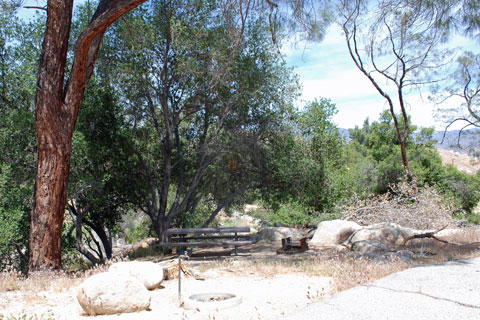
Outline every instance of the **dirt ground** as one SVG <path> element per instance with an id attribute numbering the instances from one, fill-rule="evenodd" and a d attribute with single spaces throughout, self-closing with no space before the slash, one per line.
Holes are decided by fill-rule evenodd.
<path id="1" fill-rule="evenodd" d="M 253 245 L 241 248 L 238 256 L 232 255 L 232 249 L 211 249 L 195 250 L 190 258 L 185 261 L 185 266 L 197 279 L 183 275 L 180 284 L 180 296 L 178 279 L 164 280 L 162 288 L 151 291 L 151 303 L 150 310 L 137 313 L 90 317 L 85 314 L 76 300 L 77 288 L 84 278 L 72 277 L 46 279 L 40 282 L 33 282 L 26 288 L 19 289 L 13 281 L 11 290 L 3 288 L 4 292 L 0 292 L 0 320 L 13 319 L 65 319 L 94 319 L 98 320 L 133 319 L 230 319 L 276 319 L 326 297 L 337 291 L 379 278 L 391 273 L 402 270 L 416 263 L 406 263 L 399 261 L 390 264 L 382 263 L 371 263 L 361 260 L 341 259 L 342 254 L 332 249 L 321 251 L 309 250 L 303 253 L 289 254 L 277 254 L 276 250 L 281 246 L 279 242 L 270 243 L 262 241 Z M 224 309 L 205 310 L 202 306 L 190 311 L 180 305 L 191 295 L 203 293 L 226 293 L 235 295 L 241 301 L 239 305 Z M 178 262 L 176 256 L 155 255 L 142 258 L 162 264 Z M 340 281 L 345 281 L 347 286 L 339 285 Z"/>
<path id="2" fill-rule="evenodd" d="M 452 165 L 456 167 L 460 170 L 466 172 L 470 174 L 475 174 L 480 168 L 480 162 L 478 159 L 465 154 L 460 154 L 460 153 L 447 150 L 437 149 L 440 156 L 444 165 L 448 165 L 448 164 Z"/>
<path id="3" fill-rule="evenodd" d="M 279 259 L 279 263 L 305 258 L 312 253 L 278 256 L 275 251 L 278 244 L 260 243 L 240 250 L 238 257 L 230 254 L 231 249 L 196 250 L 190 259 L 185 261 L 186 268 L 202 279 L 200 280 L 184 275 L 181 279 L 181 299 L 183 300 L 194 294 L 207 293 L 229 293 L 241 298 L 241 303 L 237 306 L 221 310 L 187 310 L 179 305 L 179 279 L 165 280 L 162 284 L 164 288 L 151 291 L 151 303 L 150 310 L 137 313 L 90 317 L 85 315 L 76 299 L 77 286 L 73 285 L 69 288 L 68 284 L 46 290 L 37 290 L 27 291 L 23 290 L 0 293 L 0 319 L 95 319 L 99 320 L 110 319 L 273 319 L 303 307 L 328 295 L 333 285 L 331 278 L 314 276 L 307 276 L 303 274 L 260 274 L 254 270 L 239 272 L 235 265 L 250 259 L 261 259 L 270 260 Z M 179 261 L 171 256 L 157 257 L 152 259 L 164 264 L 168 260 Z M 208 267 L 213 263 L 218 263 L 220 267 Z"/>

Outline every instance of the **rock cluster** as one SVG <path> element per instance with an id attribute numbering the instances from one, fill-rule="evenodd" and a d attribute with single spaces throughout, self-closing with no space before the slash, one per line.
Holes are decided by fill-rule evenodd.
<path id="1" fill-rule="evenodd" d="M 324 221 L 319 224 L 315 232 L 313 237 L 309 243 L 310 247 L 334 246 L 339 245 L 343 243 L 356 231 L 362 228 L 361 226 L 356 223 L 351 221 L 339 220 L 332 220 L 328 221 Z"/>
<path id="2" fill-rule="evenodd" d="M 138 262 L 120 262 L 112 265 L 108 272 L 100 273 L 92 276 L 87 279 L 79 286 L 77 294 L 77 300 L 87 315 L 102 315 L 135 312 L 146 310 L 150 307 L 150 290 L 160 287 L 164 277 L 163 272 L 163 268 L 152 262 Z"/>
<path id="3" fill-rule="evenodd" d="M 417 230 L 400 226 L 394 223 L 379 223 L 362 227 L 354 222 L 343 220 L 333 220 L 320 223 L 313 237 L 309 243 L 309 248 L 336 247 L 342 247 L 351 250 L 359 258 L 367 258 L 375 260 L 385 260 L 394 257 L 407 261 L 411 261 L 414 256 L 412 252 L 405 250 L 398 250 L 397 247 L 403 245 L 415 235 L 420 234 L 427 231 Z"/>

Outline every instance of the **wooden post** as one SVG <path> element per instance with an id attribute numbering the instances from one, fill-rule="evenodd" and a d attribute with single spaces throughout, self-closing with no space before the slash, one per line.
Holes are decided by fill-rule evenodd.
<path id="1" fill-rule="evenodd" d="M 235 256 L 238 256 L 238 247 L 239 246 L 235 245 L 235 249 L 234 250 Z M 235 241 L 238 241 L 238 236 L 236 231 L 235 234 Z"/>
<path id="2" fill-rule="evenodd" d="M 180 307 L 182 303 L 181 290 L 181 274 L 182 270 L 181 261 L 181 255 L 179 255 L 178 260 L 178 303 Z"/>

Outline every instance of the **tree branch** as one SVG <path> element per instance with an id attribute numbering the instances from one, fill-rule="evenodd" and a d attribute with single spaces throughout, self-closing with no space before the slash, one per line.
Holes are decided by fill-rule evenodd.
<path id="1" fill-rule="evenodd" d="M 29 9 L 36 9 L 40 10 L 47 11 L 47 6 L 42 7 L 38 6 L 25 6 L 22 8 Z"/>
<path id="2" fill-rule="evenodd" d="M 414 239 L 421 239 L 430 238 L 443 243 L 460 246 L 480 246 L 480 242 L 464 243 L 460 243 L 452 242 L 438 238 L 436 235 L 439 232 L 445 229 L 447 227 L 445 226 L 435 231 L 430 232 L 426 232 L 414 235 L 409 237 L 404 240 L 403 245 L 406 245 L 407 242 Z"/>
<path id="3" fill-rule="evenodd" d="M 202 227 L 206 227 L 214 220 L 217 215 L 223 208 L 227 206 L 238 196 L 244 193 L 248 188 L 248 184 L 243 184 L 245 185 L 240 186 L 236 191 L 222 201 L 212 213 Z"/>
<path id="4" fill-rule="evenodd" d="M 147 0 L 101 0 L 91 21 L 84 31 L 80 35 L 74 47 L 74 61 L 70 75 L 65 88 L 64 99 L 64 107 L 67 114 L 69 114 L 71 126 L 74 127 L 83 97 L 86 86 L 93 72 L 95 60 L 104 34 L 106 30 L 110 25 L 124 14 Z"/>

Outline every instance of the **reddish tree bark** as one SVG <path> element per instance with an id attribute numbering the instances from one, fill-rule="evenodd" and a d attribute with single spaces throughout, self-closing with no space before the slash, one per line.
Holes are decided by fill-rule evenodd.
<path id="1" fill-rule="evenodd" d="M 101 0 L 91 21 L 76 42 L 74 52 L 74 63 L 68 82 L 64 84 L 68 42 L 72 20 L 73 0 L 48 0 L 48 15 L 41 56 L 39 63 L 36 99 L 36 120 L 38 152 L 36 181 L 35 185 L 34 206 L 31 217 L 29 257 L 29 272 L 62 268 L 60 242 L 66 202 L 66 193 L 70 170 L 70 158 L 73 133 L 86 86 L 93 72 L 94 65 L 100 44 L 107 27 L 124 14 L 147 0 Z"/>

